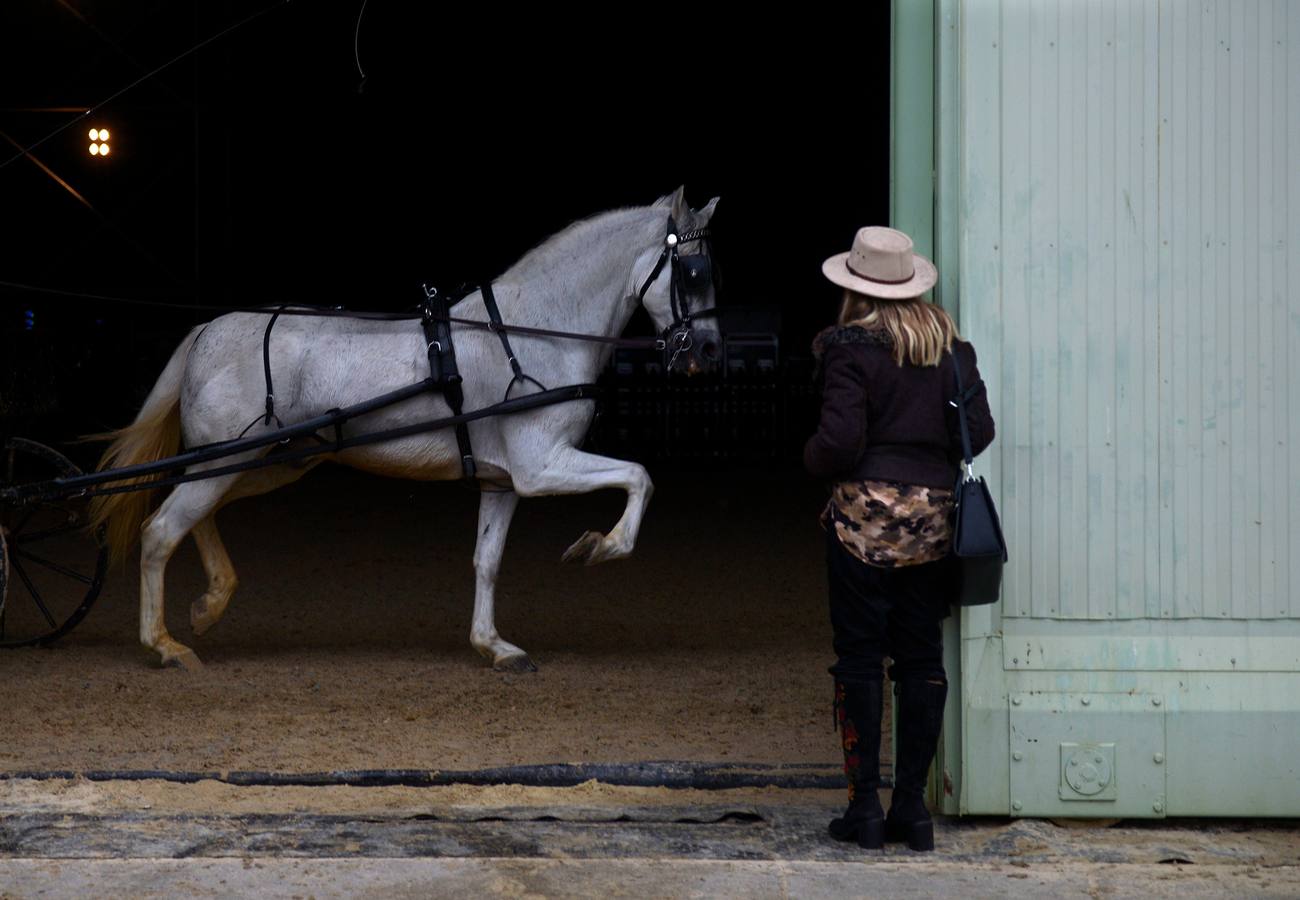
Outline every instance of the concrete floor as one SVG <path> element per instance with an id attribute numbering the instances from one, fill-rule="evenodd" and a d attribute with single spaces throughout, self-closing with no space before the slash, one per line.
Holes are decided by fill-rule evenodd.
<path id="1" fill-rule="evenodd" d="M 264 859 L 0 860 L 0 897 L 139 897 L 377 898 L 498 896 L 503 897 L 743 897 L 747 898 L 962 897 L 1146 898 L 1151 897 L 1295 897 L 1300 890 L 1300 876 L 1294 866 L 1261 872 L 1251 867 L 1188 867 L 1076 864 L 1018 870 L 995 864 L 952 863 L 938 859 L 922 862 L 851 862 L 671 860 L 439 859 Z"/>
<path id="2" fill-rule="evenodd" d="M 1031 819 L 939 820 L 935 854 L 916 854 L 897 846 L 870 853 L 828 840 L 823 827 L 841 800 L 838 792 L 777 790 L 675 791 L 602 785 L 526 790 L 513 786 L 434 788 L 240 788 L 227 785 L 111 784 L 0 781 L 0 898 L 113 896 L 280 897 L 284 898 L 449 896 L 570 897 L 947 897 L 1300 897 L 1300 828 L 1294 822 L 1123 822 L 1112 828 L 1071 828 Z"/>

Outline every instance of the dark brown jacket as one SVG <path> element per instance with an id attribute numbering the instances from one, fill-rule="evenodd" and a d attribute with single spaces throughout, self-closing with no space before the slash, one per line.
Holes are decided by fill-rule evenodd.
<path id="1" fill-rule="evenodd" d="M 824 383 L 820 423 L 817 433 L 807 441 L 804 451 L 805 468 L 815 476 L 836 481 L 875 479 L 950 489 L 956 482 L 962 453 L 957 411 L 950 403 L 957 393 L 953 357 L 959 359 L 965 388 L 976 387 L 966 404 L 972 451 L 978 456 L 994 438 L 994 424 L 972 344 L 958 340 L 937 368 L 895 363 L 888 332 L 851 326 L 829 329 L 817 338 Z"/>

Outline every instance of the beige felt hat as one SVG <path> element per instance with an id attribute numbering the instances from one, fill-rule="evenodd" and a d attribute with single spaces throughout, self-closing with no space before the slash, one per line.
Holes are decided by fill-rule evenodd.
<path id="1" fill-rule="evenodd" d="M 918 297 L 930 290 L 937 282 L 937 269 L 931 261 L 913 252 L 913 240 L 905 233 L 888 227 L 871 226 L 858 229 L 851 251 L 832 256 L 823 263 L 822 270 L 825 276 L 835 284 L 873 297 L 885 299 L 908 299 Z"/>

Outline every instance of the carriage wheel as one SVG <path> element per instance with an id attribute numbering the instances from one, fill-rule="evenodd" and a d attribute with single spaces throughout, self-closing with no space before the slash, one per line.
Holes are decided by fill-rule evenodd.
<path id="1" fill-rule="evenodd" d="M 101 531 L 93 535 L 87 532 L 89 500 L 81 498 L 35 500 L 11 505 L 0 505 L 0 649 L 48 644 L 72 630 L 85 616 L 99 595 L 108 565 L 108 552 Z M 79 468 L 59 452 L 30 440 L 11 438 L 0 448 L 0 485 L 8 486 L 82 474 Z"/>

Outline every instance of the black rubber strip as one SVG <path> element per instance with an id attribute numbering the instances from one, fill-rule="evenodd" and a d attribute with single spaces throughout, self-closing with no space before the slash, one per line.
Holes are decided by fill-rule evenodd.
<path id="1" fill-rule="evenodd" d="M 435 786 L 513 784 L 536 787 L 570 787 L 592 779 L 611 785 L 715 790 L 748 787 L 775 787 L 791 789 L 834 789 L 844 787 L 843 775 L 831 764 L 748 764 L 659 761 L 623 764 L 561 764 L 510 766 L 471 770 L 378 769 L 296 773 L 252 771 L 183 772 L 159 770 L 49 770 L 0 773 L 0 780 L 50 780 L 84 778 L 91 781 L 128 781 L 161 780 L 180 784 L 211 780 L 238 786 L 345 786 L 368 787 L 395 786 L 431 787 Z M 885 778 L 885 786 L 892 786 L 892 780 Z"/>

